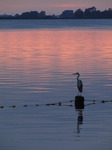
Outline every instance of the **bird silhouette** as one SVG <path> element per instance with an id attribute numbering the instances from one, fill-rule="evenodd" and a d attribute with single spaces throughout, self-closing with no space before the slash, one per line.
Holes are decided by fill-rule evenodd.
<path id="1" fill-rule="evenodd" d="M 81 80 L 79 79 L 80 75 L 77 71 L 77 73 L 73 73 L 73 75 L 77 75 L 77 82 L 78 94 L 78 96 L 80 91 L 80 96 L 83 90 L 83 84 Z"/>

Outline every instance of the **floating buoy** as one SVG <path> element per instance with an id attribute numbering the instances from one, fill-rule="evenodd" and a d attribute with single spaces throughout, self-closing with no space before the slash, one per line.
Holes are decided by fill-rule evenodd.
<path id="1" fill-rule="evenodd" d="M 102 103 L 105 103 L 104 99 L 103 101 L 102 99 Z"/>
<path id="2" fill-rule="evenodd" d="M 59 102 L 59 106 L 63 105 L 61 104 L 63 103 Z"/>
<path id="3" fill-rule="evenodd" d="M 4 106 L 0 106 L 0 108 L 4 108 Z"/>
<path id="4" fill-rule="evenodd" d="M 76 96 L 75 99 L 75 108 L 78 109 L 84 109 L 84 97 L 82 96 Z"/>
<path id="5" fill-rule="evenodd" d="M 45 104 L 48 106 L 50 106 L 50 104 Z"/>
<path id="6" fill-rule="evenodd" d="M 16 108 L 16 105 L 13 105 L 12 108 Z"/>

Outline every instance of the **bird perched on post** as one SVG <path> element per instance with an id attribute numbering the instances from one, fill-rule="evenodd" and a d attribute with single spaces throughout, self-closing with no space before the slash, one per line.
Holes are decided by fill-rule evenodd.
<path id="1" fill-rule="evenodd" d="M 73 75 L 77 75 L 77 87 L 79 91 L 78 92 L 78 96 L 80 91 L 81 94 L 83 90 L 83 84 L 81 80 L 79 78 L 80 74 L 77 72 L 78 73 L 73 73 Z"/>

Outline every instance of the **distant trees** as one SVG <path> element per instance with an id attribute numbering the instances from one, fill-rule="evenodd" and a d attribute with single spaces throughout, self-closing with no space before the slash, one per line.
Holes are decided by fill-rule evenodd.
<path id="1" fill-rule="evenodd" d="M 14 16 L 14 18 L 19 19 L 40 19 L 41 17 L 41 19 L 45 17 L 46 16 L 46 12 L 45 11 L 41 11 L 40 13 L 36 11 L 31 11 L 29 12 L 23 12 L 21 15 L 17 14 Z"/>
<path id="2" fill-rule="evenodd" d="M 107 9 L 109 10 L 105 10 L 101 12 L 101 16 L 103 19 L 103 17 L 108 19 L 112 19 L 112 8 Z"/>
<path id="3" fill-rule="evenodd" d="M 0 14 L 0 19 L 13 19 L 13 16 L 5 14 L 1 15 Z"/>
<path id="4" fill-rule="evenodd" d="M 95 9 L 97 8 L 93 6 L 93 7 L 88 8 L 84 9 L 86 10 L 84 11 L 80 9 L 77 9 L 74 13 L 73 10 L 67 10 L 63 11 L 61 15 L 60 14 L 59 18 L 74 19 L 112 19 L 112 8 L 110 8 L 107 10 L 102 11 Z"/>
<path id="5" fill-rule="evenodd" d="M 89 18 L 93 19 L 97 17 L 95 17 L 96 15 L 96 8 L 94 7 L 89 8 L 85 9 L 84 15 L 85 13 L 85 18 L 91 19 Z"/>
<path id="6" fill-rule="evenodd" d="M 17 14 L 14 16 L 9 15 L 5 14 L 4 15 L 0 15 L 0 19 L 112 19 L 112 8 L 110 8 L 107 10 L 101 11 L 96 9 L 96 7 L 92 6 L 94 7 L 87 8 L 83 11 L 82 9 L 77 9 L 76 11 L 70 10 L 65 10 L 58 16 L 54 15 L 56 14 L 50 15 L 46 15 L 46 12 L 44 11 L 39 12 L 37 11 L 23 12 L 21 15 Z"/>
<path id="7" fill-rule="evenodd" d="M 84 12 L 80 9 L 79 9 L 75 11 L 75 18 L 78 19 L 83 19 L 84 17 Z"/>
<path id="8" fill-rule="evenodd" d="M 67 10 L 63 11 L 61 15 L 60 14 L 59 18 L 64 19 L 73 19 L 75 15 L 74 14 L 73 10 Z"/>

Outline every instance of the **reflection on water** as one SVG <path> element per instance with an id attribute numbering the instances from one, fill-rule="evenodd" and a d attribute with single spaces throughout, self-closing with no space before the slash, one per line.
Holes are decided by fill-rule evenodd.
<path id="1" fill-rule="evenodd" d="M 76 110 L 78 111 L 77 124 L 77 133 L 80 133 L 80 129 L 82 128 L 80 128 L 83 123 L 83 110 L 82 109 L 78 109 L 80 110 Z"/>
<path id="2" fill-rule="evenodd" d="M 68 29 L 54 28 L 50 29 L 46 29 L 10 30 L 0 30 L 0 105 L 6 106 L 15 105 L 18 107 L 14 108 L 6 107 L 0 110 L 1 117 L 0 122 L 0 140 L 1 138 L 0 149 L 5 150 L 17 150 L 22 149 L 26 150 L 35 149 L 46 149 L 46 146 L 49 150 L 54 149 L 60 149 L 60 147 L 65 150 L 76 148 L 80 150 L 85 148 L 87 150 L 89 145 L 90 150 L 96 149 L 111 150 L 112 132 L 111 126 L 112 126 L 111 116 L 112 112 L 112 108 L 111 104 L 91 105 L 86 106 L 84 110 L 75 111 L 74 107 L 58 106 L 28 107 L 24 108 L 23 105 L 26 104 L 29 106 L 35 104 L 40 104 L 55 103 L 60 101 L 62 102 L 75 99 L 73 98 L 77 95 L 76 78 L 71 74 L 74 72 L 78 72 L 81 74 L 81 78 L 84 84 L 84 90 L 83 95 L 86 100 L 94 99 L 99 100 L 103 99 L 108 100 L 112 99 L 112 41 L 111 43 L 112 35 L 112 31 L 104 29 L 100 30 L 96 29 Z M 76 132 L 81 136 L 76 137 Z M 105 139 L 101 137 L 106 137 Z"/>

